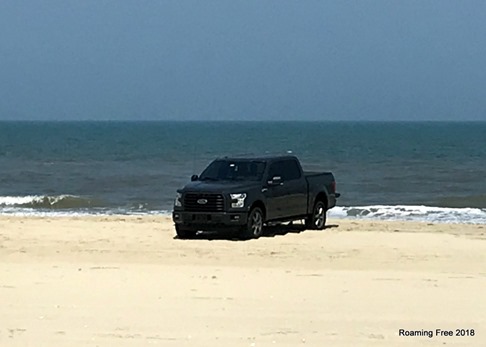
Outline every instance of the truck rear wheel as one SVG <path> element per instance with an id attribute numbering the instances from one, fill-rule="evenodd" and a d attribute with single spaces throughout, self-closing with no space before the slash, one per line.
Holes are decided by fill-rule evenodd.
<path id="1" fill-rule="evenodd" d="M 259 238 L 263 233 L 263 227 L 264 219 L 262 211 L 259 207 L 254 207 L 250 212 L 248 218 L 247 224 L 243 228 L 241 235 L 243 239 Z"/>
<path id="2" fill-rule="evenodd" d="M 326 218 L 326 207 L 323 201 L 319 200 L 315 203 L 311 216 L 310 214 L 307 218 L 306 217 L 305 224 L 307 229 L 320 230 L 324 229 L 325 228 Z"/>
<path id="3" fill-rule="evenodd" d="M 176 224 L 175 227 L 176 233 L 179 239 L 190 239 L 195 237 L 197 230 L 192 229 L 179 224 Z"/>

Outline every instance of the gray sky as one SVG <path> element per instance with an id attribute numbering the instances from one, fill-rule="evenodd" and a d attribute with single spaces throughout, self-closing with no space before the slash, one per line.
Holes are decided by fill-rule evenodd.
<path id="1" fill-rule="evenodd" d="M 486 1 L 425 1 L 421 0 L 381 1 L 250 1 L 183 1 L 131 1 L 1 0 L 0 5 L 0 119 L 59 120 L 97 119 L 104 120 L 151 119 L 248 120 L 486 120 Z"/>

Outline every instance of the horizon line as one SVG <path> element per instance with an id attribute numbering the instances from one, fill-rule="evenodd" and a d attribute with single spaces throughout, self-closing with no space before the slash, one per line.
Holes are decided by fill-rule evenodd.
<path id="1" fill-rule="evenodd" d="M 94 119 L 71 119 L 67 120 L 51 119 L 40 120 L 28 119 L 16 120 L 8 119 L 0 120 L 1 123 L 13 122 L 22 123 L 89 123 L 134 123 L 138 122 L 141 123 L 145 122 L 149 123 L 158 122 L 176 122 L 180 123 L 189 122 L 201 123 L 205 122 L 212 123 L 218 122 L 233 123 L 261 123 L 265 122 L 270 123 L 290 123 L 294 122 L 309 123 L 475 123 L 486 122 L 486 120 L 372 120 L 374 119 L 366 120 L 363 119 L 359 120 L 271 120 L 267 119 L 261 120 L 236 120 L 232 119 L 224 120 L 205 120 L 189 119 L 185 120 L 175 119 L 146 119 L 142 120 L 132 119 L 104 119 L 100 120 Z"/>

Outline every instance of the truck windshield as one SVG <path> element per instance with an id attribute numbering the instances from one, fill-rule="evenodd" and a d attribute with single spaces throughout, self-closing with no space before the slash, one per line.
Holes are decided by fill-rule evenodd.
<path id="1" fill-rule="evenodd" d="M 230 180 L 253 181 L 261 181 L 265 167 L 265 162 L 257 161 L 238 161 L 216 160 L 211 163 L 202 173 L 199 179 L 203 181 L 208 180 L 216 181 L 219 180 Z"/>

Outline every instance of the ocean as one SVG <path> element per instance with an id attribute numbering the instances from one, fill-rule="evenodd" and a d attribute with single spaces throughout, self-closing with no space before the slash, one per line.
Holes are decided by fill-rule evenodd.
<path id="1" fill-rule="evenodd" d="M 486 223 L 486 122 L 174 122 L 168 122 L 0 122 L 0 214 L 34 215 L 135 214 L 168 214 L 171 210 L 176 190 L 188 182 L 191 175 L 200 173 L 210 161 L 219 156 L 231 155 L 296 154 L 307 170 L 333 171 L 337 182 L 337 191 L 341 193 L 337 207 L 330 211 L 329 217 L 386 220 L 408 220 L 457 223 Z"/>

